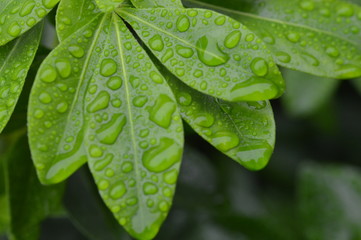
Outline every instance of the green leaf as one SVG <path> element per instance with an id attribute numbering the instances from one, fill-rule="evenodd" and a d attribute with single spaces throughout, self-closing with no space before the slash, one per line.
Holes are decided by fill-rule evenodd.
<path id="1" fill-rule="evenodd" d="M 335 0 L 331 2 L 327 0 L 311 1 L 299 1 L 297 2 L 285 0 L 252 1 L 247 8 L 241 3 L 230 3 L 225 6 L 233 7 L 230 9 L 204 4 L 190 0 L 198 6 L 202 6 L 214 9 L 235 18 L 243 23 L 258 35 L 267 45 L 272 52 L 278 64 L 288 68 L 305 72 L 319 76 L 331 78 L 341 78 L 341 79 L 357 77 L 361 75 L 361 50 L 360 46 L 361 32 L 361 23 L 357 14 L 361 12 L 361 8 L 355 5 Z"/>
<path id="2" fill-rule="evenodd" d="M 284 70 L 283 75 L 287 86 L 285 94 L 282 98 L 285 108 L 291 115 L 296 116 L 309 116 L 317 111 L 323 106 L 330 101 L 332 96 L 339 84 L 339 80 L 323 78 L 311 75 L 305 73 L 288 70 Z"/>
<path id="3" fill-rule="evenodd" d="M 39 238 L 40 223 L 48 215 L 59 209 L 63 191 L 63 185 L 48 187 L 42 186 L 39 182 L 32 164 L 25 131 L 21 130 L 6 138 L 8 144 L 8 152 L 0 161 L 5 165 L 5 179 L 8 199 L 10 224 L 9 232 L 11 239 L 24 240 L 35 240 Z"/>
<path id="4" fill-rule="evenodd" d="M 302 168 L 299 180 L 299 207 L 304 226 L 305 239 L 310 240 L 321 240 L 336 239 L 340 240 L 357 239 L 361 239 L 361 211 L 358 210 L 361 203 L 361 174 L 359 169 L 348 167 L 341 167 L 312 164 L 305 164 Z"/>
<path id="5" fill-rule="evenodd" d="M 93 78 L 98 80 L 90 85 L 85 99 L 88 99 L 85 116 L 89 120 L 86 132 L 87 149 L 90 168 L 102 197 L 117 219 L 133 237 L 140 239 L 151 239 L 156 235 L 170 208 L 181 160 L 183 144 L 183 132 L 182 123 L 173 94 L 166 82 L 140 45 L 117 15 L 113 13 L 111 20 L 109 15 L 104 25 L 108 30 L 102 55 L 100 59 L 100 68 L 95 69 Z M 91 92 L 91 89 L 98 89 L 97 93 Z"/>
<path id="6" fill-rule="evenodd" d="M 202 94 L 192 89 L 175 78 L 169 75 L 168 80 L 173 91 L 176 95 L 183 119 L 201 136 L 219 150 L 237 162 L 251 170 L 258 170 L 266 166 L 273 151 L 275 140 L 275 126 L 271 104 L 267 101 L 231 103 Z"/>
<path id="7" fill-rule="evenodd" d="M 131 0 L 131 1 L 135 7 L 140 8 L 155 8 L 159 7 L 168 8 L 183 8 L 183 4 L 182 4 L 181 0 Z"/>
<path id="8" fill-rule="evenodd" d="M 259 38 L 238 22 L 223 15 L 208 10 L 188 9 L 162 9 L 118 9 L 119 14 L 132 26 L 139 36 L 161 62 L 174 74 L 188 85 L 195 89 L 207 94 L 229 101 L 252 101 L 268 99 L 278 97 L 283 93 L 284 83 L 269 51 Z"/>
<path id="9" fill-rule="evenodd" d="M 58 37 L 61 42 L 63 41 L 72 34 L 85 25 L 94 18 L 94 15 L 100 14 L 100 11 L 96 4 L 94 0 L 62 0 L 59 4 L 57 11 L 56 20 L 56 29 Z"/>
<path id="10" fill-rule="evenodd" d="M 43 24 L 39 23 L 37 26 L 19 38 L 5 45 L 0 47 L 0 134 L 8 122 L 17 102 L 21 92 L 29 69 L 33 61 L 39 45 Z"/>
<path id="11" fill-rule="evenodd" d="M 29 141 L 34 162 L 41 182 L 45 184 L 51 184 L 61 182 L 74 172 L 87 161 L 86 153 L 83 147 L 84 135 L 84 125 L 83 106 L 85 93 L 92 78 L 93 71 L 88 69 L 98 64 L 100 54 L 96 49 L 101 49 L 104 38 L 101 27 L 103 14 L 93 15 L 93 17 L 90 21 L 71 36 L 65 39 L 58 47 L 53 50 L 43 62 L 36 77 L 30 96 L 28 112 Z"/>
<path id="12" fill-rule="evenodd" d="M 60 0 L 3 0 L 0 7 L 0 46 L 5 45 L 6 43 L 19 36 L 31 28 L 49 13 L 52 9 Z"/>

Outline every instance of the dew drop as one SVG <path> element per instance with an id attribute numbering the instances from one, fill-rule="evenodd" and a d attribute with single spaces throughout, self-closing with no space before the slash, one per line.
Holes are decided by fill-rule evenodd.
<path id="1" fill-rule="evenodd" d="M 104 190 L 108 189 L 109 185 L 109 182 L 106 180 L 101 180 L 100 182 L 99 180 L 98 186 L 99 190 Z"/>
<path id="2" fill-rule="evenodd" d="M 159 84 L 163 83 L 163 77 L 161 75 L 154 71 L 153 70 L 150 74 L 150 76 L 153 81 L 154 82 Z"/>
<path id="3" fill-rule="evenodd" d="M 117 66 L 114 60 L 112 59 L 103 59 L 101 65 L 100 70 L 100 74 L 104 76 L 104 77 L 108 77 L 114 74 L 117 70 Z"/>
<path id="4" fill-rule="evenodd" d="M 110 89 L 115 90 L 119 89 L 122 85 L 122 80 L 121 78 L 117 76 L 115 76 L 111 77 L 107 82 L 107 85 Z"/>
<path id="5" fill-rule="evenodd" d="M 181 15 L 183 16 L 180 16 L 177 20 L 176 24 L 178 31 L 182 32 L 186 32 L 189 28 L 190 27 L 190 23 L 189 18 L 185 15 Z"/>
<path id="6" fill-rule="evenodd" d="M 355 78 L 353 77 L 361 75 L 361 68 L 358 66 L 350 64 L 349 64 L 341 66 L 339 69 L 336 70 L 337 77 L 342 78 L 347 78 L 345 79 L 351 78 Z"/>
<path id="7" fill-rule="evenodd" d="M 13 36 L 11 37 L 16 37 L 20 35 L 21 31 L 22 30 L 20 26 L 17 22 L 14 22 L 9 26 L 8 31 L 9 35 Z"/>
<path id="8" fill-rule="evenodd" d="M 57 59 L 55 62 L 55 66 L 58 71 L 59 75 L 63 78 L 66 78 L 70 76 L 71 74 L 72 69 L 69 60 L 68 60 L 64 58 L 60 59 Z"/>
<path id="9" fill-rule="evenodd" d="M 152 195 L 157 193 L 158 192 L 158 188 L 155 184 L 147 182 L 145 183 L 144 183 L 143 187 L 143 191 L 145 195 Z"/>
<path id="10" fill-rule="evenodd" d="M 186 92 L 182 92 L 178 94 L 177 99 L 179 104 L 183 106 L 187 106 L 191 105 L 192 101 L 192 98 L 190 94 Z"/>
<path id="11" fill-rule="evenodd" d="M 89 149 L 89 153 L 91 157 L 98 158 L 102 156 L 103 156 L 103 152 L 99 147 L 95 145 L 91 145 Z"/>
<path id="12" fill-rule="evenodd" d="M 193 49 L 186 47 L 185 47 L 178 45 L 176 48 L 176 50 L 177 54 L 178 54 L 183 57 L 185 58 L 189 58 L 193 56 L 194 52 Z"/>
<path id="13" fill-rule="evenodd" d="M 332 47 L 328 47 L 326 50 L 326 52 L 329 56 L 334 57 L 338 57 L 340 53 L 339 52 L 336 48 Z"/>
<path id="14" fill-rule="evenodd" d="M 101 91 L 93 101 L 88 105 L 87 110 L 88 112 L 93 113 L 106 108 L 108 107 L 110 99 L 110 97 L 109 93 L 105 91 Z"/>
<path id="15" fill-rule="evenodd" d="M 146 96 L 138 96 L 134 98 L 132 102 L 134 106 L 138 107 L 142 107 L 147 103 L 148 99 L 148 97 Z"/>
<path id="16" fill-rule="evenodd" d="M 161 36 L 158 34 L 149 39 L 148 43 L 151 49 L 155 51 L 162 51 L 164 48 L 164 43 Z"/>
<path id="17" fill-rule="evenodd" d="M 107 123 L 101 126 L 96 132 L 99 139 L 101 143 L 107 144 L 110 145 L 114 144 L 118 137 L 122 131 L 126 123 L 126 118 L 124 114 L 120 113 L 118 114 L 114 114 L 111 120 Z"/>
<path id="18" fill-rule="evenodd" d="M 288 53 L 282 52 L 276 52 L 276 56 L 278 60 L 279 61 L 283 63 L 289 63 L 291 61 L 291 57 Z"/>
<path id="19" fill-rule="evenodd" d="M 70 45 L 68 48 L 68 50 L 72 56 L 73 56 L 77 58 L 81 58 L 83 57 L 85 53 L 83 48 L 77 45 Z"/>
<path id="20" fill-rule="evenodd" d="M 23 6 L 19 14 L 22 17 L 29 15 L 31 13 L 35 6 L 35 2 L 32 0 L 28 1 L 23 5 Z"/>
<path id="21" fill-rule="evenodd" d="M 218 149 L 223 152 L 228 151 L 231 149 L 235 148 L 239 143 L 239 138 L 235 133 L 224 131 L 218 131 L 220 132 L 216 132 L 212 137 L 212 142 L 215 146 Z"/>
<path id="22" fill-rule="evenodd" d="M 264 59 L 260 58 L 254 58 L 251 64 L 251 69 L 255 75 L 262 77 L 266 75 L 267 75 L 268 71 L 268 65 L 266 61 Z"/>
<path id="23" fill-rule="evenodd" d="M 195 116 L 194 123 L 199 126 L 201 127 L 205 127 L 207 128 L 211 127 L 214 123 L 214 118 L 211 114 L 207 113 L 200 113 Z"/>
<path id="24" fill-rule="evenodd" d="M 198 56 L 201 61 L 205 64 L 209 66 L 218 66 L 224 64 L 229 60 L 229 56 L 221 51 L 218 46 L 216 39 L 212 38 L 208 38 L 207 36 L 203 36 L 196 42 Z"/>
<path id="25" fill-rule="evenodd" d="M 56 110 L 60 113 L 64 113 L 66 112 L 68 108 L 68 104 L 65 102 L 61 102 L 57 105 Z"/>
<path id="26" fill-rule="evenodd" d="M 172 118 L 172 116 L 176 109 L 176 105 L 167 95 L 161 94 L 157 99 L 154 105 L 150 110 L 149 112 L 150 116 L 149 117 L 151 121 L 164 128 L 168 128 L 170 125 Z"/>
<path id="27" fill-rule="evenodd" d="M 232 32 L 225 38 L 224 44 L 227 48 L 231 49 L 237 47 L 241 39 L 241 35 L 242 35 L 240 31 L 236 30 Z"/>
<path id="28" fill-rule="evenodd" d="M 314 0 L 307 0 L 300 2 L 300 7 L 304 10 L 308 11 L 312 11 L 315 7 L 315 5 L 313 1 Z"/>
<path id="29" fill-rule="evenodd" d="M 104 159 L 99 160 L 95 162 L 94 167 L 94 168 L 96 171 L 100 171 L 104 169 L 104 168 L 110 164 L 114 157 L 112 154 L 107 154 Z"/>
<path id="30" fill-rule="evenodd" d="M 300 35 L 298 33 L 294 32 L 291 32 L 287 34 L 287 39 L 292 42 L 295 43 L 297 43 L 300 39 Z"/>
<path id="31" fill-rule="evenodd" d="M 122 197 L 127 191 L 125 184 L 122 182 L 117 183 L 115 186 L 114 186 L 111 188 L 110 193 L 110 197 L 113 199 L 118 199 Z"/>
<path id="32" fill-rule="evenodd" d="M 128 173 L 132 171 L 133 169 L 133 164 L 130 162 L 124 162 L 122 165 L 122 170 L 124 173 Z"/>
<path id="33" fill-rule="evenodd" d="M 44 92 L 39 95 L 39 99 L 42 103 L 47 104 L 51 102 L 52 101 L 52 97 L 50 96 L 51 95 L 45 92 Z"/>
<path id="34" fill-rule="evenodd" d="M 142 159 L 144 165 L 149 171 L 156 172 L 161 172 L 166 170 L 176 163 L 179 162 L 182 154 L 182 150 L 178 144 L 172 139 L 166 138 L 161 138 L 159 145 L 152 148 L 144 152 Z"/>
<path id="35" fill-rule="evenodd" d="M 40 79 L 44 82 L 49 83 L 53 82 L 57 78 L 57 74 L 55 69 L 52 66 L 48 65 L 41 69 L 40 75 Z"/>
<path id="36" fill-rule="evenodd" d="M 53 8 L 59 1 L 60 0 L 44 0 L 42 1 L 44 6 L 49 9 Z"/>

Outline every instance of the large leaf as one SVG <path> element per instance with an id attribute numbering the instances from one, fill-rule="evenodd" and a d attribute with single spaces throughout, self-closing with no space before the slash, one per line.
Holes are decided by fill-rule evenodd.
<path id="1" fill-rule="evenodd" d="M 9 209 L 8 213 L 10 221 L 8 230 L 11 239 L 24 240 L 35 240 L 39 238 L 40 223 L 48 215 L 59 209 L 63 191 L 63 185 L 47 187 L 41 185 L 37 178 L 35 171 L 33 167 L 27 142 L 27 138 L 23 130 L 13 134 L 6 139 L 8 146 L 8 152 L 0 160 L 5 167 L 5 175 L 0 175 L 0 177 L 5 177 L 7 198 Z"/>
<path id="2" fill-rule="evenodd" d="M 291 115 L 296 116 L 308 116 L 314 113 L 331 100 L 331 98 L 336 89 L 339 84 L 339 81 L 334 79 L 328 79 L 310 75 L 305 73 L 288 70 L 287 69 L 282 72 L 286 82 L 287 90 L 282 98 L 285 108 Z"/>
<path id="3" fill-rule="evenodd" d="M 58 0 L 2 0 L 0 8 L 0 46 L 5 45 L 6 43 L 19 36 L 31 28 L 38 22 L 47 15 L 50 10 L 60 1 Z"/>
<path id="4" fill-rule="evenodd" d="M 138 8 L 154 8 L 159 7 L 170 8 L 174 8 L 174 7 L 178 8 L 182 8 L 183 6 L 181 0 L 131 0 L 134 6 Z"/>
<path id="5" fill-rule="evenodd" d="M 96 5 L 94 0 L 62 0 L 59 4 L 57 11 L 56 20 L 56 29 L 59 40 L 62 41 L 64 40 L 79 29 L 85 25 L 95 17 L 93 16 L 100 13 L 99 9 Z"/>
<path id="6" fill-rule="evenodd" d="M 361 23 L 356 14 L 361 11 L 361 8 L 355 5 L 336 0 L 300 1 L 276 0 L 248 1 L 231 2 L 226 0 L 217 2 L 218 5 L 229 7 L 230 9 L 199 3 L 191 0 L 190 3 L 196 3 L 196 6 L 201 6 L 214 9 L 233 17 L 243 23 L 262 38 L 272 52 L 278 64 L 282 66 L 320 76 L 332 78 L 349 78 L 356 77 L 361 75 L 361 60 L 360 35 Z"/>
<path id="7" fill-rule="evenodd" d="M 33 159 L 41 182 L 47 184 L 61 182 L 87 161 L 86 153 L 83 147 L 84 135 L 84 128 L 83 105 L 85 93 L 92 78 L 93 72 L 89 71 L 89 67 L 96 66 L 99 62 L 100 53 L 95 49 L 101 49 L 105 38 L 99 25 L 104 23 L 104 15 L 95 15 L 87 23 L 70 37 L 66 38 L 59 46 L 52 51 L 42 64 L 36 77 L 30 96 L 28 112 L 29 140 Z"/>
<path id="8" fill-rule="evenodd" d="M 204 93 L 229 101 L 240 101 L 247 100 L 252 101 L 268 99 L 278 97 L 283 93 L 284 85 L 283 80 L 266 46 L 250 31 L 238 22 L 223 15 L 210 11 L 195 9 L 159 9 L 118 9 L 119 14 L 132 26 L 139 36 L 160 61 L 174 74 L 188 85 Z"/>
<path id="9" fill-rule="evenodd" d="M 169 74 L 168 80 L 177 98 L 183 119 L 186 120 L 195 131 L 219 150 L 247 168 L 253 170 L 258 170 L 266 166 L 273 151 L 275 140 L 275 125 L 271 106 L 268 101 L 231 103 L 202 94 L 192 89 Z"/>
<path id="10" fill-rule="evenodd" d="M 308 164 L 302 167 L 299 183 L 300 211 L 304 226 L 305 239 L 310 240 L 321 240 L 336 239 L 338 240 L 361 239 L 361 213 L 360 209 L 361 201 L 361 174 L 359 170 L 351 167 L 344 167 L 328 166 L 312 164 Z"/>
<path id="11" fill-rule="evenodd" d="M 168 212 L 171 205 L 182 154 L 183 142 L 183 135 L 181 118 L 177 109 L 177 105 L 170 89 L 165 81 L 137 41 L 117 15 L 113 13 L 112 18 L 108 17 L 104 26 L 107 30 L 104 48 L 100 60 L 100 68 L 92 70 L 95 81 L 91 83 L 85 99 L 86 103 L 86 110 L 85 117 L 89 120 L 87 129 L 85 133 L 90 167 L 101 194 L 105 202 L 119 221 L 131 235 L 139 239 L 152 239 L 158 231 Z"/>
<path id="12" fill-rule="evenodd" d="M 12 114 L 21 92 L 29 69 L 32 63 L 38 48 L 42 31 L 42 24 L 39 23 L 37 26 L 19 38 L 5 45 L 0 47 L 0 134 Z"/>

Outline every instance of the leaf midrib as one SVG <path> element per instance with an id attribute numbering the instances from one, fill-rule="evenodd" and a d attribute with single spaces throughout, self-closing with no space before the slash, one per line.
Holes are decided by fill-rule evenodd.
<path id="1" fill-rule="evenodd" d="M 121 39 L 121 37 L 119 29 L 119 25 L 116 18 L 120 17 L 114 13 L 113 14 L 113 22 L 115 26 L 116 34 L 117 38 L 117 42 L 119 50 L 119 57 L 121 62 L 123 73 L 125 92 L 125 96 L 127 100 L 126 102 L 129 120 L 129 122 L 130 128 L 129 126 L 131 136 L 132 146 L 134 153 L 134 158 L 136 162 L 138 158 L 137 145 L 135 139 L 136 137 L 135 130 L 133 122 L 133 114 L 131 110 L 131 101 L 129 88 L 128 78 L 124 56 L 124 50 L 122 46 Z M 137 194 L 140 199 L 140 202 L 143 203 L 143 194 L 142 196 L 140 181 L 136 180 L 137 189 Z M 144 221 L 145 217 L 142 209 L 144 205 L 140 204 L 139 206 L 140 210 L 139 209 L 142 223 L 143 227 L 144 225 Z M 141 176 L 138 164 L 135 164 L 135 171 L 136 179 L 141 179 Z"/>
<path id="2" fill-rule="evenodd" d="M 287 22 L 277 19 L 276 19 L 265 17 L 258 15 L 239 11 L 226 8 L 214 5 L 193 0 L 188 0 L 186 1 L 191 2 L 197 4 L 201 6 L 208 7 L 212 9 L 219 10 L 220 12 L 229 13 L 235 15 L 237 15 L 255 19 L 262 20 L 268 22 L 272 22 L 284 25 L 287 25 L 299 28 L 303 28 L 312 31 L 329 35 L 342 40 L 351 44 L 359 48 L 358 46 L 359 44 L 355 42 L 338 35 L 334 34 L 333 32 L 329 32 L 325 30 L 312 27 L 305 25 Z"/>
<path id="3" fill-rule="evenodd" d="M 222 61 L 224 61 L 224 59 L 215 54 L 204 49 L 202 49 L 191 43 L 187 41 L 186 41 L 179 37 L 156 26 L 145 21 L 141 18 L 137 17 L 137 16 L 126 11 L 122 9 L 121 9 L 117 12 L 121 12 L 131 17 L 136 20 L 145 24 L 156 30 L 169 36 L 179 41 L 188 46 L 197 50 L 205 53 L 213 57 Z M 140 11 L 139 8 L 138 10 Z M 132 10 L 134 10 L 133 8 Z M 179 10 L 178 8 L 177 10 Z"/>

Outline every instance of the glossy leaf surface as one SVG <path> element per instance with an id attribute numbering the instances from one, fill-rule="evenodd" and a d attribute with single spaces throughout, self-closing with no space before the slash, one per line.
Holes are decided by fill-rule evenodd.
<path id="1" fill-rule="evenodd" d="M 58 0 L 2 0 L 0 8 L 0 46 L 5 45 L 6 43 L 19 36 L 31 28 L 43 18 L 47 15 L 50 10 L 60 1 Z"/>
<path id="2" fill-rule="evenodd" d="M 302 169 L 300 176 L 299 189 L 300 205 L 299 207 L 304 229 L 305 239 L 315 240 L 340 239 L 338 240 L 361 239 L 361 211 L 358 210 L 361 203 L 361 174 L 358 168 L 317 165 L 315 164 L 306 164 Z"/>
<path id="3" fill-rule="evenodd" d="M 94 15 L 100 14 L 100 11 L 96 4 L 94 0 L 62 0 L 59 4 L 57 11 L 56 20 L 56 29 L 59 40 L 62 41 L 64 40 L 79 29 L 94 19 Z"/>
<path id="4" fill-rule="evenodd" d="M 235 2 L 226 1 L 228 4 L 218 3 L 230 7 L 231 9 L 216 7 L 214 9 L 235 18 L 243 23 L 258 35 L 267 45 L 272 52 L 278 64 L 282 66 L 320 76 L 332 78 L 349 78 L 356 77 L 361 75 L 361 54 L 360 39 L 361 21 L 357 16 L 361 11 L 360 7 L 340 1 L 302 1 L 271 0 L 254 2 L 245 1 Z M 196 6 L 213 7 L 209 5 L 196 4 Z M 247 2 L 248 6 L 242 3 Z"/>
<path id="5" fill-rule="evenodd" d="M 282 98 L 285 108 L 291 115 L 296 116 L 308 116 L 314 113 L 318 110 L 325 104 L 330 101 L 332 96 L 336 89 L 339 84 L 339 80 L 323 78 L 303 73 L 290 70 L 286 70 L 282 72 L 286 83 L 286 92 Z"/>
<path id="6" fill-rule="evenodd" d="M 170 208 L 181 160 L 183 144 L 183 133 L 182 124 L 175 99 L 165 80 L 158 71 L 144 51 L 119 17 L 115 13 L 110 20 L 108 16 L 104 28 L 108 33 L 99 59 L 100 63 L 100 68 L 95 69 L 93 77 L 95 81 L 90 84 L 86 96 L 85 117 L 89 120 L 86 132 L 87 149 L 90 168 L 100 191 L 101 196 L 118 220 L 131 235 L 139 239 L 151 239 L 156 235 Z"/>
<path id="7" fill-rule="evenodd" d="M 32 63 L 39 45 L 39 43 L 42 31 L 42 24 L 39 23 L 37 26 L 19 38 L 5 45 L 0 47 L 0 134 L 10 118 L 11 114 L 12 114 L 21 92 L 29 69 Z"/>
<path id="8" fill-rule="evenodd" d="M 49 184 L 61 182 L 87 161 L 86 153 L 83 147 L 84 133 L 84 126 L 83 105 L 85 92 L 93 74 L 89 69 L 98 64 L 99 53 L 96 49 L 101 48 L 105 39 L 101 32 L 99 26 L 102 22 L 102 15 L 95 15 L 94 18 L 76 32 L 70 37 L 67 38 L 56 48 L 49 55 L 43 62 L 38 72 L 30 95 L 28 115 L 29 139 L 33 159 L 38 172 L 39 177 L 42 183 Z"/>
<path id="9" fill-rule="evenodd" d="M 160 61 L 176 76 L 190 86 L 204 93 L 229 101 L 241 101 L 248 100 L 252 101 L 268 99 L 278 97 L 283 93 L 284 83 L 269 51 L 263 43 L 253 33 L 236 21 L 223 15 L 208 10 L 192 9 L 147 9 L 143 10 L 135 9 L 120 9 L 119 13 L 132 26 L 139 36 Z"/>
<path id="10" fill-rule="evenodd" d="M 183 119 L 201 136 L 220 151 L 222 152 L 250 170 L 258 170 L 266 166 L 273 151 L 275 140 L 275 125 L 271 106 L 268 101 L 232 103 L 217 99 L 200 93 L 184 84 L 169 74 L 168 80 L 176 96 Z"/>
<path id="11" fill-rule="evenodd" d="M 63 190 L 63 185 L 47 187 L 41 185 L 37 177 L 31 161 L 26 135 L 23 130 L 22 132 L 17 132 L 6 138 L 8 146 L 8 151 L 0 160 L 5 165 L 5 176 L 0 173 L 0 177 L 5 177 L 6 188 L 9 211 L 9 227 L 8 232 L 11 239 L 24 240 L 34 240 L 39 239 L 39 233 L 41 221 L 50 214 L 58 210 L 60 206 Z"/>
<path id="12" fill-rule="evenodd" d="M 182 8 L 183 6 L 181 0 L 131 0 L 134 6 L 138 8 L 155 8 L 159 7 L 170 8 Z"/>

